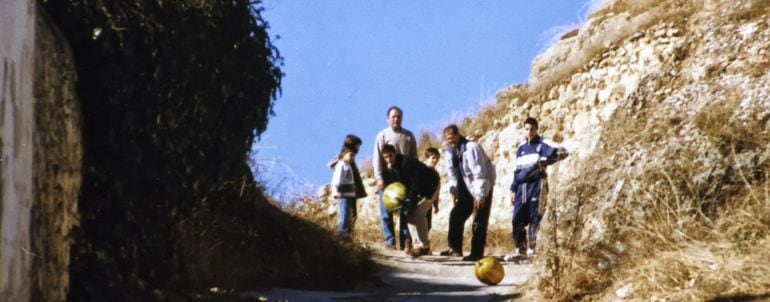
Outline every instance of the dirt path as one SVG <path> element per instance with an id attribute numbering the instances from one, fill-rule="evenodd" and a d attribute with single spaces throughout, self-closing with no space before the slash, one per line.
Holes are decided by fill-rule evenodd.
<path id="1" fill-rule="evenodd" d="M 415 259 L 406 256 L 400 251 L 377 249 L 372 252 L 377 266 L 376 275 L 382 280 L 383 284 L 348 292 L 324 292 L 277 289 L 249 292 L 250 297 L 267 299 L 269 301 L 427 301 L 508 301 L 520 296 L 516 288 L 528 278 L 531 272 L 531 265 L 522 265 L 504 262 L 505 277 L 501 283 L 495 286 L 487 286 L 478 281 L 474 275 L 474 263 L 461 261 L 458 257 L 426 256 Z"/>

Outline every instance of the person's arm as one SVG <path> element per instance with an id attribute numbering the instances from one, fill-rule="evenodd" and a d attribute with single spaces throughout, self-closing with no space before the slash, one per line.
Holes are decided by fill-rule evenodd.
<path id="1" fill-rule="evenodd" d="M 343 171 L 342 164 L 337 164 L 334 169 L 334 170 L 331 183 L 332 189 L 333 190 L 332 194 L 334 198 L 338 198 L 341 197 L 341 191 L 343 176 Z"/>
<path id="2" fill-rule="evenodd" d="M 410 152 L 409 156 L 411 156 L 417 158 L 417 148 L 415 136 L 410 132 L 408 132 L 410 138 L 409 147 Z"/>
<path id="3" fill-rule="evenodd" d="M 382 144 L 384 134 L 381 131 L 376 137 L 374 143 L 374 147 L 372 157 L 373 173 L 377 182 L 377 186 L 378 190 L 384 190 L 384 182 L 382 174 L 383 170 L 383 162 L 381 154 L 383 143 Z"/>
<path id="4" fill-rule="evenodd" d="M 406 177 L 409 184 L 409 189 L 408 198 L 414 203 L 419 201 L 420 184 L 420 176 L 418 166 L 420 164 L 417 160 L 411 157 L 403 156 L 404 160 L 402 170 L 404 177 Z"/>
<path id="5" fill-rule="evenodd" d="M 328 162 L 327 163 L 327 167 L 328 167 L 332 170 L 334 170 L 336 165 L 337 164 L 339 160 L 339 156 L 335 156 Z"/>
<path id="6" fill-rule="evenodd" d="M 433 205 L 433 211 L 434 213 L 438 213 L 439 211 L 440 191 L 440 183 L 439 181 L 439 186 L 437 187 L 433 197 L 432 203 Z"/>
<path id="7" fill-rule="evenodd" d="M 489 188 L 492 186 L 491 179 L 492 171 L 487 171 L 488 169 L 486 163 L 490 161 L 479 144 L 474 142 L 467 145 L 465 155 L 468 159 L 464 159 L 468 164 L 472 177 L 472 183 L 468 185 L 472 195 L 476 198 L 485 198 Z"/>
<path id="8" fill-rule="evenodd" d="M 544 164 L 549 165 L 566 158 L 570 154 L 567 150 L 560 145 L 552 141 L 548 140 L 544 140 L 542 145 L 541 152 L 542 157 Z"/>
<path id="9" fill-rule="evenodd" d="M 522 172 L 518 169 L 517 168 L 514 172 L 514 176 L 511 184 L 509 190 L 510 188 L 511 194 L 511 205 L 514 205 L 515 201 L 515 197 L 521 183 L 516 180 L 518 179 L 517 175 Z"/>
<path id="10" fill-rule="evenodd" d="M 447 151 L 444 157 L 445 165 L 447 171 L 449 190 L 452 197 L 453 201 L 456 201 L 457 195 L 457 179 L 455 174 L 452 168 L 460 168 L 458 167 L 453 167 L 453 158 L 454 154 L 451 148 L 447 150 Z"/>

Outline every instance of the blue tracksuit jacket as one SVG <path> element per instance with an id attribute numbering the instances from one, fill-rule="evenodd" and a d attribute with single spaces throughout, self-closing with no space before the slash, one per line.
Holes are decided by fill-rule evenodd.
<path id="1" fill-rule="evenodd" d="M 559 154 L 557 149 L 554 143 L 543 139 L 539 136 L 529 141 L 524 142 L 517 148 L 516 168 L 514 172 L 514 179 L 509 189 L 515 193 L 515 206 L 519 207 L 522 203 L 531 202 L 530 207 L 538 207 L 539 203 L 542 185 L 542 180 L 546 177 L 544 167 L 554 163 L 562 158 L 567 154 Z"/>

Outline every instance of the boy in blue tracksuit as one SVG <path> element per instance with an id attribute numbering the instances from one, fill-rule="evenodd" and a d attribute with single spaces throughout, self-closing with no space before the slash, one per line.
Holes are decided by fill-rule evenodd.
<path id="1" fill-rule="evenodd" d="M 533 118 L 527 118 L 524 123 L 524 129 L 527 133 L 527 140 L 519 146 L 516 155 L 516 168 L 514 172 L 514 178 L 510 188 L 512 193 L 511 200 L 514 206 L 512 223 L 513 227 L 513 237 L 519 256 L 526 256 L 527 248 L 527 238 L 529 248 L 534 252 L 536 245 L 538 228 L 544 209 L 540 209 L 541 203 L 547 192 L 547 176 L 545 167 L 562 159 L 568 155 L 566 150 L 552 142 L 544 139 L 538 135 L 538 121 Z M 529 224 L 528 236 L 523 229 Z"/>

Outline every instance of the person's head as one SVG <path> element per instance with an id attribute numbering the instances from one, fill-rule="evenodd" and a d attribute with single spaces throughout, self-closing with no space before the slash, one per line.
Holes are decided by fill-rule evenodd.
<path id="1" fill-rule="evenodd" d="M 429 147 L 425 152 L 426 161 L 426 165 L 431 168 L 435 168 L 440 159 L 440 154 L 437 148 Z"/>
<path id="2" fill-rule="evenodd" d="M 347 143 L 343 145 L 340 157 L 340 159 L 348 163 L 350 163 L 354 160 L 355 156 L 357 153 L 358 147 L 355 145 Z"/>
<path id="3" fill-rule="evenodd" d="M 538 122 L 535 118 L 529 117 L 524 121 L 524 129 L 527 135 L 527 139 L 530 140 L 535 138 L 538 134 Z"/>
<path id="4" fill-rule="evenodd" d="M 396 150 L 394 146 L 389 144 L 385 144 L 382 148 L 382 152 L 381 153 L 384 160 L 388 166 L 392 166 L 396 161 Z"/>
<path id="5" fill-rule="evenodd" d="M 387 120 L 390 127 L 395 130 L 400 130 L 402 126 L 403 114 L 402 110 L 398 107 L 396 106 L 392 106 L 388 109 L 387 114 Z"/>
<path id="6" fill-rule="evenodd" d="M 357 136 L 353 134 L 349 134 L 345 137 L 344 141 L 344 145 L 350 145 L 354 147 L 355 147 L 355 150 L 356 154 L 359 150 L 359 149 L 362 144 L 362 140 Z"/>
<path id="7" fill-rule="evenodd" d="M 450 125 L 444 128 L 443 133 L 446 143 L 456 148 L 459 144 L 461 139 L 460 131 L 459 133 L 459 128 L 454 124 L 450 124 Z"/>

